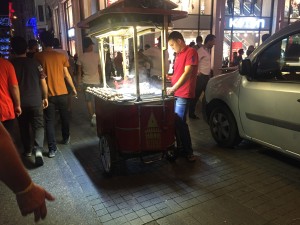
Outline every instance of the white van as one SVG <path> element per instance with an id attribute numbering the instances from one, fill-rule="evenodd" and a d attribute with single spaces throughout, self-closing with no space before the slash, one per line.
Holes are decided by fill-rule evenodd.
<path id="1" fill-rule="evenodd" d="M 239 64 L 239 69 L 233 72 L 213 77 L 208 83 L 203 102 L 203 114 L 210 127 L 211 132 L 213 137 L 218 144 L 223 147 L 232 147 L 240 143 L 241 139 L 247 139 L 280 151 L 300 158 L 300 20 L 282 29 L 270 37 L 250 55 L 249 59 L 244 60 Z"/>

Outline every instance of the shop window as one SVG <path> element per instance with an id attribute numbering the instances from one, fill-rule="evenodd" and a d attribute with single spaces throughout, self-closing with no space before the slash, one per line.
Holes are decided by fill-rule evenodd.
<path id="1" fill-rule="evenodd" d="M 280 42 L 274 44 L 267 49 L 261 54 L 258 57 L 254 65 L 255 80 L 265 81 L 288 82 L 286 81 L 300 82 L 300 33 L 281 40 Z"/>
<path id="2" fill-rule="evenodd" d="M 74 26 L 73 21 L 73 16 L 72 3 L 71 1 L 67 1 L 65 4 L 66 18 L 67 23 L 67 27 L 70 28 Z"/>
<path id="3" fill-rule="evenodd" d="M 225 9 L 226 9 L 225 13 L 226 15 L 243 16 L 264 16 L 268 17 L 271 16 L 271 6 L 273 2 L 273 0 L 227 0 Z"/>
<path id="4" fill-rule="evenodd" d="M 210 0 L 170 0 L 179 6 L 175 9 L 178 10 L 187 11 L 189 15 L 190 14 L 195 14 L 206 15 L 210 15 L 211 13 L 212 5 L 212 1 Z"/>
<path id="5" fill-rule="evenodd" d="M 44 22 L 45 21 L 44 16 L 44 10 L 43 5 L 38 5 L 37 9 L 38 7 L 38 18 L 39 22 Z"/>
<path id="6" fill-rule="evenodd" d="M 238 63 L 235 56 L 238 55 L 238 51 L 243 48 L 244 53 L 242 56 L 243 59 L 247 57 L 251 54 L 252 50 L 256 48 L 259 44 L 260 37 L 259 35 L 259 31 L 255 30 L 251 31 L 252 30 L 246 30 L 242 31 L 226 31 L 224 32 L 223 53 L 223 67 L 228 66 L 236 66 Z"/>
<path id="7" fill-rule="evenodd" d="M 288 11 L 287 15 L 291 18 L 299 18 L 300 16 L 300 1 L 296 0 L 288 0 L 290 1 L 286 1 L 285 5 L 286 5 L 285 9 L 287 10 L 285 11 Z"/>

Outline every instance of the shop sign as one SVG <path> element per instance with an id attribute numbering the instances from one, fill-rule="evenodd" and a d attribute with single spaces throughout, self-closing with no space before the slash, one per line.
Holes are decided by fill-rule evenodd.
<path id="1" fill-rule="evenodd" d="M 10 43 L 10 41 L 9 37 L 0 37 L 0 43 Z"/>
<path id="2" fill-rule="evenodd" d="M 26 23 L 26 26 L 29 27 L 36 27 L 37 25 L 37 21 L 35 17 L 30 18 Z"/>
<path id="3" fill-rule="evenodd" d="M 265 19 L 262 19 L 250 17 L 243 17 L 241 18 L 230 18 L 229 21 L 229 27 L 232 27 L 236 29 L 257 29 L 261 28 L 261 29 L 265 28 Z"/>
<path id="4" fill-rule="evenodd" d="M 10 26 L 10 21 L 9 17 L 0 17 L 0 26 L 8 26 L 6 27 Z"/>
<path id="5" fill-rule="evenodd" d="M 31 27 L 33 31 L 35 37 L 37 37 L 38 33 L 37 28 L 37 19 L 34 17 L 30 18 L 26 23 L 26 26 L 29 27 Z"/>

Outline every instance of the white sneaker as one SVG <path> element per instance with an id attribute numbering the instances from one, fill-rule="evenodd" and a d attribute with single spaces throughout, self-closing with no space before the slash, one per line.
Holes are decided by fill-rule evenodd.
<path id="1" fill-rule="evenodd" d="M 35 155 L 35 165 L 38 166 L 42 166 L 44 164 L 43 155 L 41 151 L 40 150 L 36 150 Z"/>
<path id="2" fill-rule="evenodd" d="M 92 126 L 96 126 L 96 116 L 94 113 L 91 119 L 91 124 Z"/>

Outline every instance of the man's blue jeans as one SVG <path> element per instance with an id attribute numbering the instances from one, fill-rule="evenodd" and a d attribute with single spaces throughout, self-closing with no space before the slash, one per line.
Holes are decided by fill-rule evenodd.
<path id="1" fill-rule="evenodd" d="M 184 153 L 188 155 L 193 154 L 193 152 L 190 134 L 188 125 L 186 122 L 186 117 L 189 106 L 190 100 L 191 99 L 176 97 L 175 102 L 175 121 L 176 133 L 177 145 L 179 146 L 181 145 L 183 149 Z"/>

